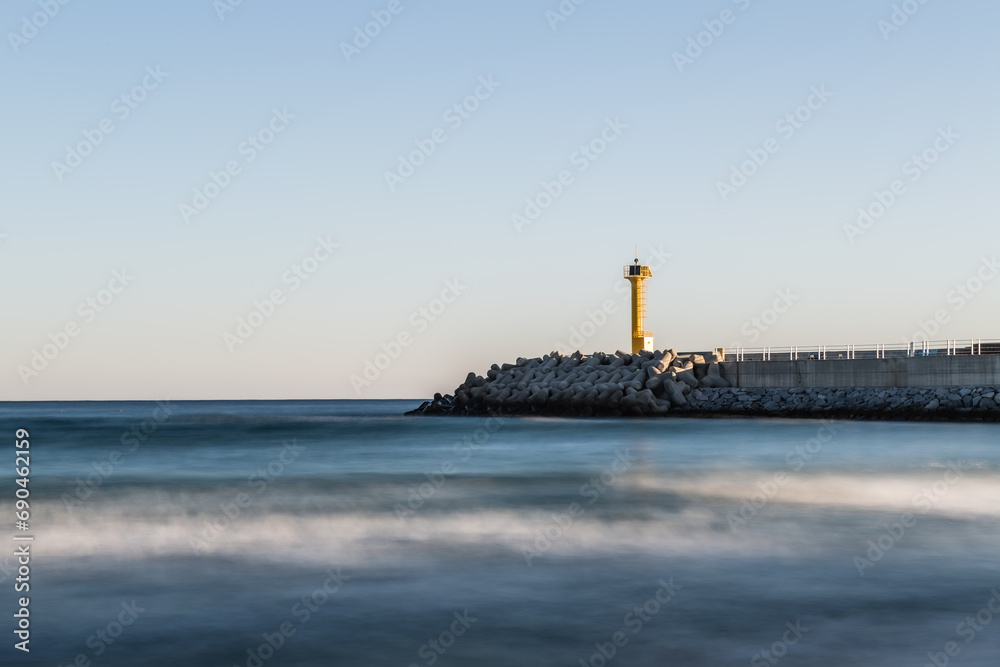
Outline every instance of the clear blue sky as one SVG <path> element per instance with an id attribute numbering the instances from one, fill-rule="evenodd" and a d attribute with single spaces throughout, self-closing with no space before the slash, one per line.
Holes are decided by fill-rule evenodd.
<path id="1" fill-rule="evenodd" d="M 617 308 L 581 347 L 611 351 L 628 346 L 629 318 L 616 285 L 637 244 L 643 261 L 654 264 L 649 317 L 659 348 L 706 349 L 718 346 L 901 342 L 941 311 L 946 315 L 935 338 L 1000 338 L 1000 280 L 985 280 L 972 299 L 956 296 L 955 285 L 996 272 L 981 262 L 1000 251 L 997 210 L 999 4 L 989 0 L 928 1 L 891 33 L 893 1 L 806 3 L 789 0 L 687 3 L 588 0 L 563 22 L 552 19 L 558 0 L 347 2 L 245 0 L 224 13 L 210 0 L 151 3 L 52 1 L 46 18 L 38 1 L 15 0 L 0 8 L 0 73 L 4 94 L 0 142 L 2 326 L 0 400 L 417 397 L 454 388 L 470 370 L 550 351 L 611 298 Z M 277 288 L 284 302 L 242 343 L 223 337 Z M 517 230 L 511 220 L 565 171 L 568 184 L 532 224 Z M 350 380 L 401 334 L 409 343 L 372 382 L 356 391 Z M 846 229 L 898 179 L 899 193 L 885 214 L 849 241 Z M 435 150 L 391 190 L 385 174 L 438 130 Z M 719 194 L 749 150 L 768 159 L 740 188 Z M 318 248 L 317 237 L 338 245 L 304 282 L 289 271 Z M 198 215 L 181 214 L 214 174 L 227 185 Z M 790 290 L 793 303 L 764 329 L 750 322 L 772 306 L 779 290 Z M 374 12 L 386 23 L 362 50 L 344 55 Z M 460 294 L 431 322 L 418 309 L 435 308 L 447 281 L 458 280 Z M 89 142 L 84 133 L 101 141 L 67 173 L 67 147 Z M 679 68 L 676 55 L 708 29 L 700 53 Z M 592 159 L 577 151 L 603 134 L 614 141 Z M 36 375 L 23 372 L 47 343 L 50 359 Z M 927 150 L 938 160 L 925 170 L 906 162 Z M 449 110 L 478 91 L 464 116 Z M 807 121 L 777 125 L 796 109 Z M 85 304 L 88 298 L 106 300 L 101 313 Z M 239 173 L 220 176 L 231 161 Z"/>

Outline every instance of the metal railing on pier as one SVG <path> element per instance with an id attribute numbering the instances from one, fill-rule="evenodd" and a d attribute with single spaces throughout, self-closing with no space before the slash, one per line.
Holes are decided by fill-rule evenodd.
<path id="1" fill-rule="evenodd" d="M 950 339 L 942 341 L 913 341 L 898 344 L 832 345 L 746 348 L 742 347 L 720 349 L 722 360 L 727 362 L 797 360 L 841 360 L 902 358 L 928 356 L 967 356 L 1000 354 L 1000 339 Z"/>

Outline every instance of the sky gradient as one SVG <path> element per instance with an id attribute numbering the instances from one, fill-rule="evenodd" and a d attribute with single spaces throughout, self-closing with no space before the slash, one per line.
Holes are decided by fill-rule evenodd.
<path id="1" fill-rule="evenodd" d="M 174 3 L 15 1 L 0 8 L 3 32 L 0 174 L 4 187 L 0 256 L 4 324 L 0 338 L 0 400 L 96 399 L 409 398 L 450 391 L 472 370 L 549 352 L 589 321 L 600 322 L 576 349 L 615 351 L 629 346 L 629 319 L 620 271 L 638 245 L 640 259 L 653 266 L 648 321 L 660 349 L 703 350 L 721 346 L 899 343 L 934 328 L 933 338 L 1000 338 L 996 164 L 1000 151 L 997 26 L 1000 5 L 989 1 L 901 3 L 860 0 L 826 3 L 745 0 L 693 3 L 589 0 L 562 17 L 557 0 L 348 2 L 186 0 Z M 778 301 L 785 312 L 763 328 L 752 322 Z M 381 352 L 395 358 L 359 383 Z"/>

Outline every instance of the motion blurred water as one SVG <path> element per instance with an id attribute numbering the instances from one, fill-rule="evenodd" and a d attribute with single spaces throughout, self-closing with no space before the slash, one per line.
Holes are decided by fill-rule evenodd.
<path id="1" fill-rule="evenodd" d="M 996 425 L 795 421 L 788 420 L 403 418 L 416 401 L 316 401 L 310 402 L 90 403 L 0 404 L 2 431 L 30 430 L 34 557 L 31 577 L 32 653 L 3 648 L 3 664 L 69 665 L 81 655 L 93 665 L 594 665 L 922 665 L 926 664 L 997 665 L 1000 626 L 989 606 L 1000 609 L 1000 516 L 1000 430 Z M 14 556 L 0 556 L 6 610 L 14 610 Z M 13 498 L 13 455 L 3 474 L 6 498 Z"/>

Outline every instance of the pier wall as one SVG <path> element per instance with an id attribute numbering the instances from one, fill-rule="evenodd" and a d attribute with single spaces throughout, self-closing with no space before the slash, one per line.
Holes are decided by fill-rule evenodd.
<path id="1" fill-rule="evenodd" d="M 900 358 L 848 360 L 802 360 L 721 362 L 720 366 L 722 375 L 732 386 L 740 388 L 908 387 L 1000 386 L 1000 355 L 967 355 L 963 356 L 935 356 Z"/>

